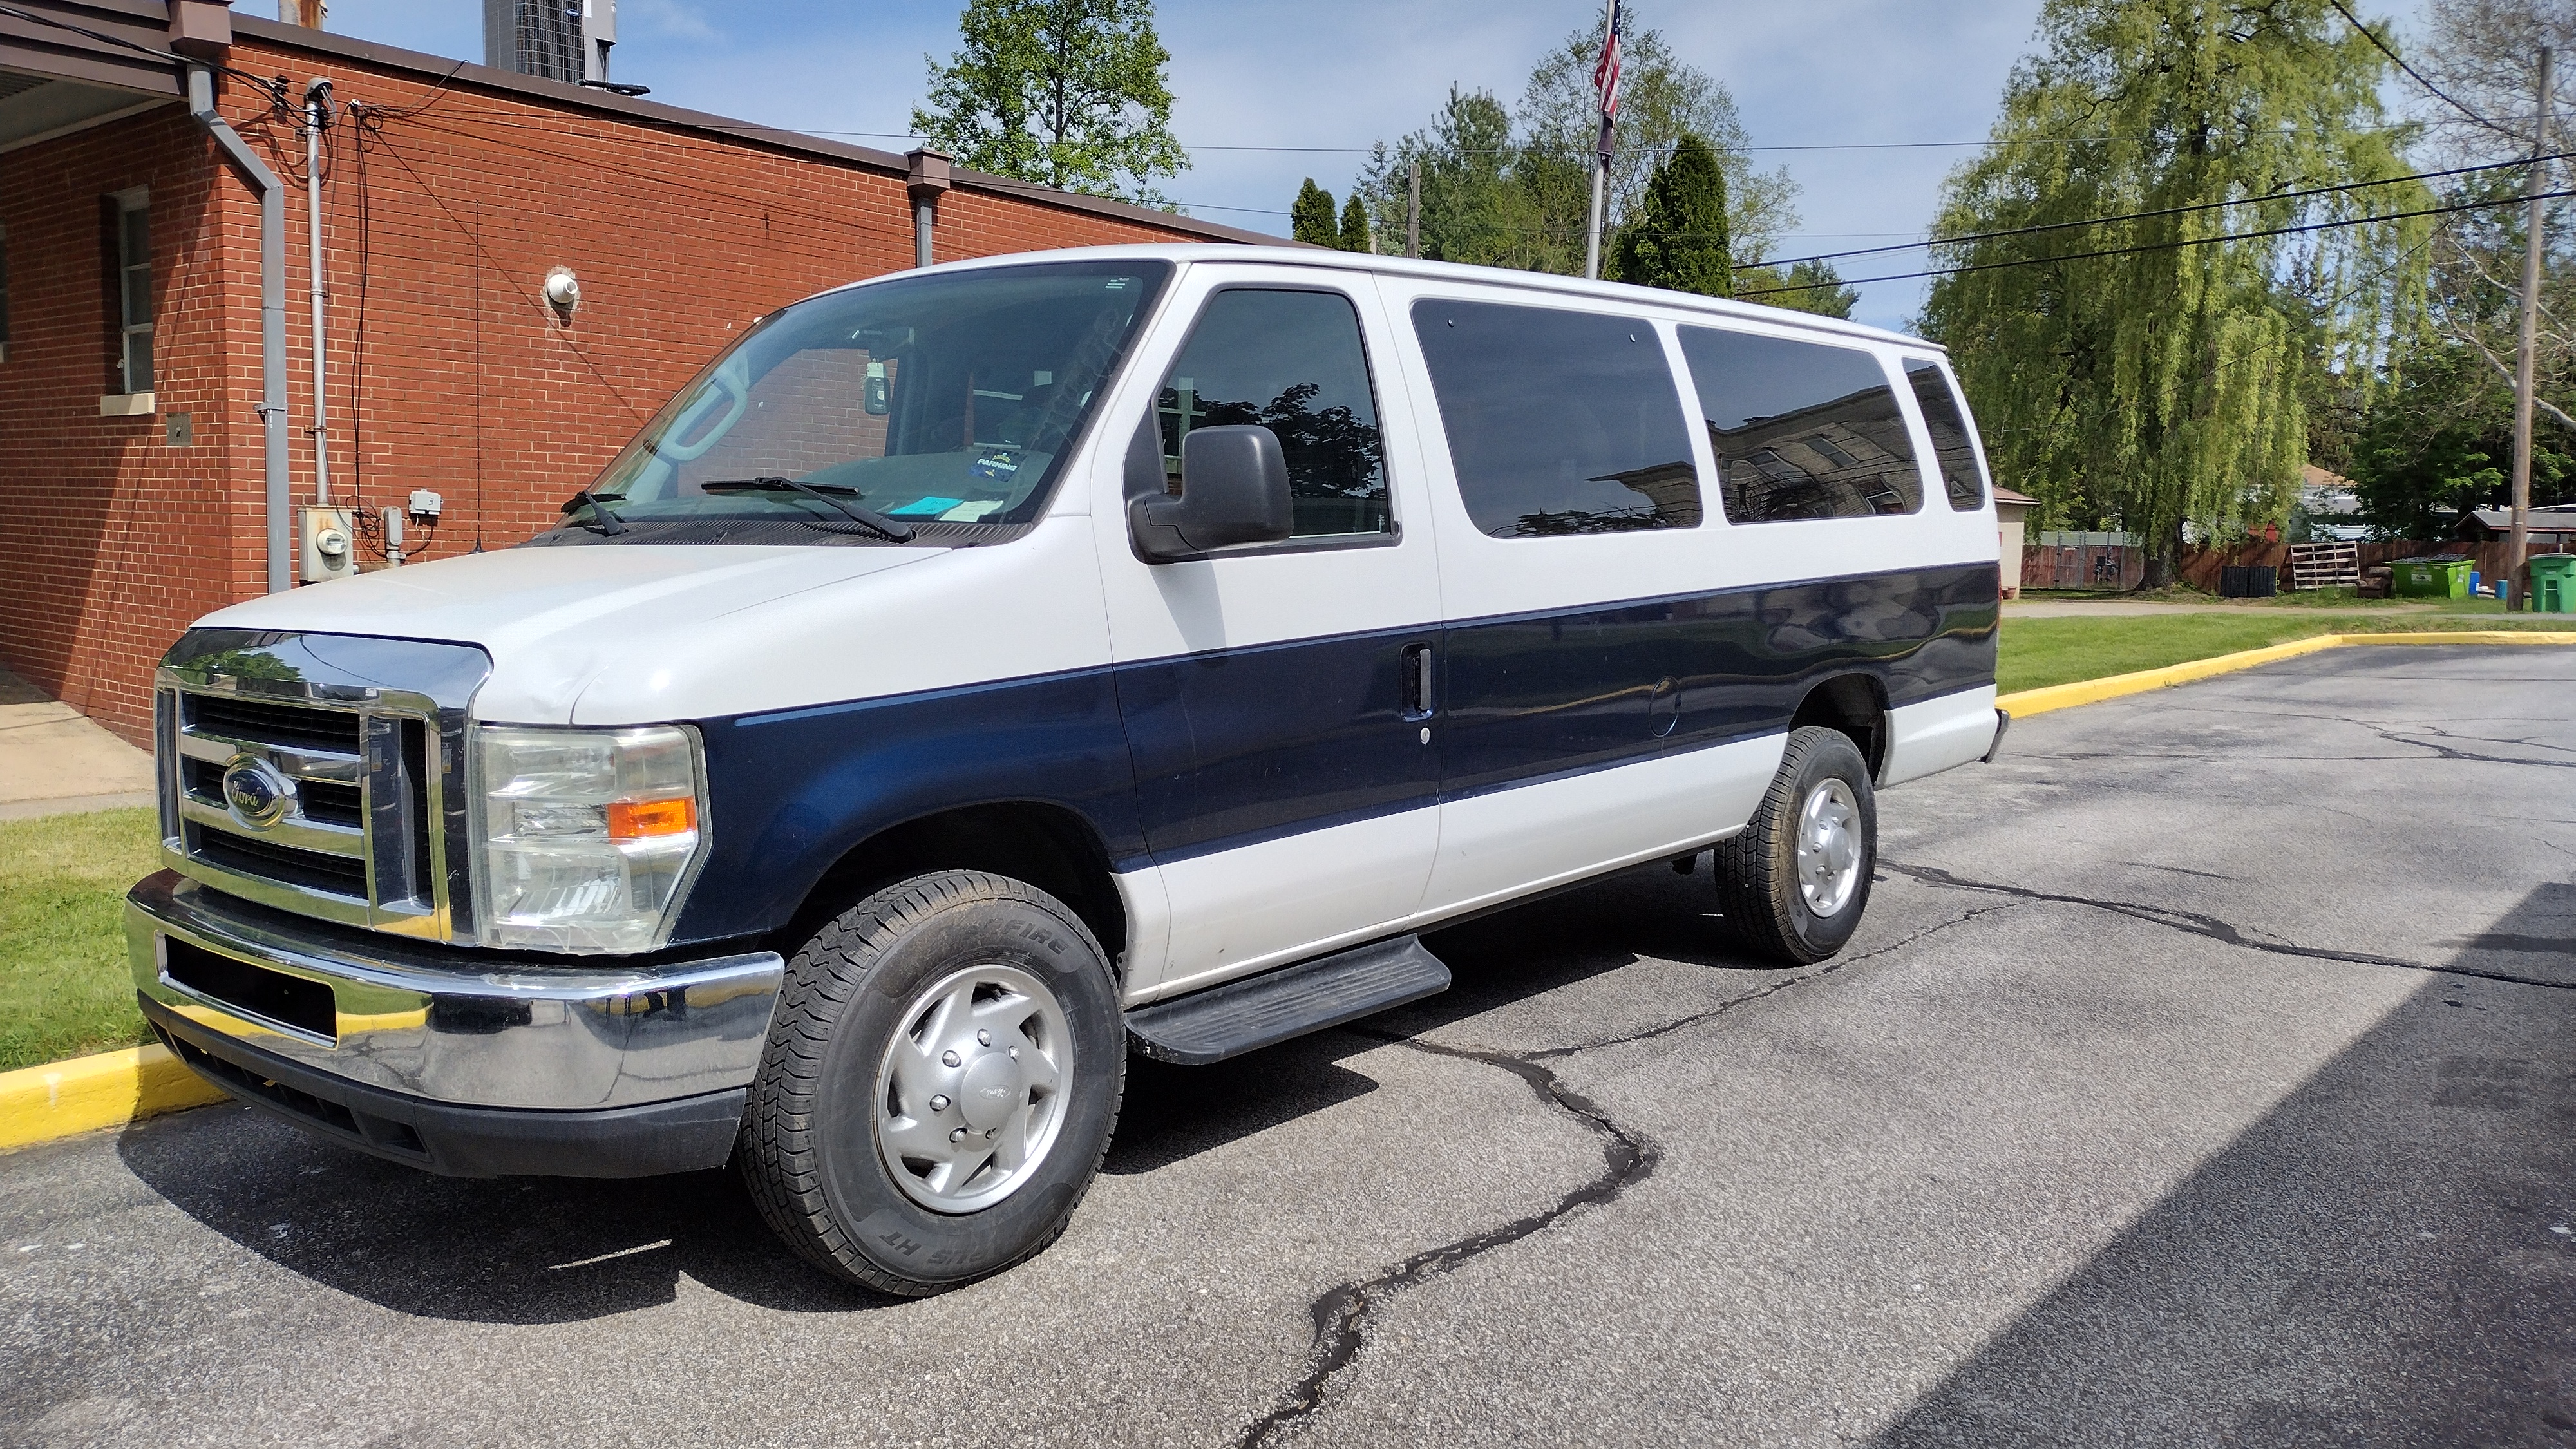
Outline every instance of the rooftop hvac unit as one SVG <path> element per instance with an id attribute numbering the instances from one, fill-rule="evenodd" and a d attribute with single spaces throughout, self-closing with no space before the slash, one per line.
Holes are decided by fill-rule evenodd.
<path id="1" fill-rule="evenodd" d="M 616 42 L 615 0 L 484 0 L 485 63 L 492 67 L 573 84 L 609 81 L 609 54 Z"/>

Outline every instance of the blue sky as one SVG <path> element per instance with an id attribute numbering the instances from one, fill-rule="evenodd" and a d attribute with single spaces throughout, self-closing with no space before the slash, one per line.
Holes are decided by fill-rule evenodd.
<path id="1" fill-rule="evenodd" d="M 1217 149 L 1227 147 L 1363 148 L 1423 124 L 1453 81 L 1515 101 L 1534 59 L 1596 13 L 1592 0 L 1161 0 L 1158 27 L 1173 56 L 1174 132 L 1195 151 L 1196 168 L 1163 187 L 1199 215 L 1251 228 L 1285 232 L 1285 209 L 1305 175 L 1341 196 L 1362 158 L 1351 153 Z M 1728 85 L 1756 148 L 1979 141 L 1985 134 L 2010 67 L 2027 46 L 2041 0 L 1802 0 L 1795 4 L 1677 0 L 1628 0 L 1635 21 L 1663 30 L 1678 54 Z M 654 100 L 819 133 L 902 133 L 925 83 L 925 53 L 945 57 L 955 44 L 960 0 L 621 0 L 615 78 L 651 86 Z M 1762 153 L 1764 168 L 1785 163 L 1802 187 L 1794 252 L 1842 250 L 1917 237 L 1931 218 L 1942 176 L 1973 148 L 1916 145 L 1903 149 L 1787 149 Z M 431 53 L 479 60 L 482 54 L 480 0 L 330 0 L 330 30 Z M 1921 304 L 1919 281 L 1864 287 L 1859 320 L 1902 328 Z M 2372 4 L 2363 14 L 2397 13 L 2402 32 L 2416 4 Z M 847 134 L 848 140 L 902 150 L 899 135 Z M 1902 253 L 1876 270 L 1911 271 Z M 1871 259 L 1853 259 L 1843 272 L 1863 276 Z M 242 10 L 268 13 L 264 0 L 242 0 Z"/>

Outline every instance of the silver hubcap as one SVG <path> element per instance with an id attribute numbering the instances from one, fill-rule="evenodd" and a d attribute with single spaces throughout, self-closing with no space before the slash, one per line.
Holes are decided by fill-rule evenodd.
<path id="1" fill-rule="evenodd" d="M 1063 1125 L 1073 1064 L 1071 1035 L 1063 1009 L 1050 989 L 1030 972 L 998 963 L 955 972 L 916 996 L 885 1053 L 878 1078 L 874 1132 L 880 1155 L 897 1185 L 914 1201 L 931 1210 L 952 1214 L 978 1211 L 998 1203 L 1024 1184 L 1040 1167 Z"/>
<path id="2" fill-rule="evenodd" d="M 1818 918 L 1832 917 L 1849 904 L 1857 888 L 1863 863 L 1858 802 L 1845 782 L 1828 777 L 1809 791 L 1799 811 L 1796 864 L 1799 887 L 1809 911 Z"/>

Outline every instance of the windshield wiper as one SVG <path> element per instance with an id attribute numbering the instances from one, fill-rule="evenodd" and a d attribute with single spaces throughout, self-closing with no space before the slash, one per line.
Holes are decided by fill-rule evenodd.
<path id="1" fill-rule="evenodd" d="M 899 543 L 911 541 L 914 530 L 907 525 L 835 494 L 857 492 L 837 485 L 814 485 L 781 476 L 764 475 L 748 479 L 702 481 L 697 485 L 703 492 L 718 493 L 733 491 L 793 491 L 816 498 L 890 541 Z"/>
<path id="2" fill-rule="evenodd" d="M 623 501 L 623 495 L 612 494 L 600 495 L 586 489 L 575 494 L 562 505 L 560 512 L 567 517 L 580 508 L 586 506 L 590 507 L 598 521 L 598 531 L 604 536 L 615 536 L 627 531 L 627 527 L 605 506 L 611 501 Z"/>

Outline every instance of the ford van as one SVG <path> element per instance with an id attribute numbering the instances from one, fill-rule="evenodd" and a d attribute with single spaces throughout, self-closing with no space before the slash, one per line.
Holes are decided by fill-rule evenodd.
<path id="1" fill-rule="evenodd" d="M 1036 254 L 925 268 L 827 292 L 763 317 L 666 405 L 546 531 L 518 545 L 274 594 L 206 617 L 170 650 L 156 678 L 162 869 L 130 893 L 128 936 L 142 1007 L 167 1048 L 232 1095 L 355 1149 L 438 1173 L 642 1176 L 734 1164 L 769 1224 L 828 1273 L 901 1295 L 936 1292 L 1015 1264 L 1061 1233 L 1109 1145 L 1130 1056 L 1212 1063 L 1446 989 L 1423 931 L 1639 864 L 1711 862 L 1720 926 L 1747 959 L 1814 963 L 1849 940 L 1870 899 L 1879 790 L 1991 755 L 2004 723 L 1994 704 L 1998 534 L 1979 441 L 1939 347 L 1832 319 L 1615 284 L 1308 250 L 1159 245 Z"/>

